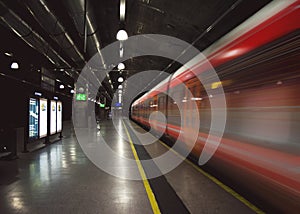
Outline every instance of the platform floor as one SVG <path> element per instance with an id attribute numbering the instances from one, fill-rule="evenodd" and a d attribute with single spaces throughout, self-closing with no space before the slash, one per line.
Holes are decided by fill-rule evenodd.
<path id="1" fill-rule="evenodd" d="M 63 139 L 40 150 L 34 152 L 21 154 L 19 159 L 12 161 L 0 161 L 0 213 L 89 213 L 160 213 L 241 213 L 256 213 L 252 205 L 239 200 L 222 187 L 202 172 L 199 168 L 188 161 L 184 161 L 174 170 L 161 177 L 147 180 L 149 185 L 147 189 L 144 181 L 139 180 L 135 181 L 118 178 L 108 174 L 95 166 L 84 154 L 77 140 L 70 122 L 64 125 Z M 121 138 L 113 126 L 112 121 L 105 121 L 100 124 L 100 130 L 94 129 L 95 135 L 101 134 L 112 149 L 120 152 L 127 157 L 133 159 L 135 158 L 130 143 Z M 143 156 L 155 157 L 167 151 L 167 147 L 159 141 L 145 147 L 135 146 L 139 158 L 143 159 Z M 132 141 L 136 140 L 134 133 L 127 124 L 131 122 L 127 120 L 121 123 L 116 127 L 125 133 L 127 128 Z M 144 131 L 133 123 L 135 130 Z M 149 195 L 149 191 L 153 193 L 155 201 Z M 158 209 L 154 208 L 156 203 Z"/>

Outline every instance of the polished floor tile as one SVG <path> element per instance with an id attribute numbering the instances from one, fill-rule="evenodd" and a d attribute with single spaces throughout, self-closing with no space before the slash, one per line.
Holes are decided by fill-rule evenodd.
<path id="1" fill-rule="evenodd" d="M 151 207 L 149 202 L 142 182 L 125 180 L 107 174 L 99 169 L 92 163 L 89 160 L 82 151 L 71 129 L 70 123 L 65 125 L 64 137 L 61 141 L 51 145 L 41 150 L 32 153 L 20 154 L 20 159 L 13 161 L 0 161 L 1 174 L 0 179 L 0 213 L 105 213 L 151 213 Z M 115 148 L 120 139 L 115 139 L 111 139 L 111 146 Z M 127 150 L 126 155 L 130 157 L 130 147 L 126 148 L 122 147 Z M 102 134 L 106 134 L 105 126 L 103 126 Z M 117 138 L 119 135 L 111 133 L 109 137 L 115 136 Z"/>
<path id="2" fill-rule="evenodd" d="M 152 209 L 142 181 L 132 181 L 119 178 L 110 175 L 96 167 L 85 155 L 80 146 L 70 123 L 65 123 L 64 128 L 64 139 L 35 152 L 20 154 L 19 160 L 9 161 L 0 161 L 0 213 L 28 213 L 32 214 L 39 213 L 138 213 L 152 213 Z M 176 169 L 165 175 L 166 180 L 179 197 L 179 202 L 184 204 L 190 213 L 252 213 L 251 210 L 200 173 L 187 163 L 183 162 Z M 101 135 L 109 145 L 112 150 L 124 157 L 134 159 L 130 144 L 118 134 L 111 121 L 105 121 L 100 124 L 100 130 L 94 128 L 91 132 L 95 139 Z M 151 157 L 157 157 L 168 150 L 158 142 L 157 142 L 145 147 Z M 120 121 L 115 127 L 124 133 L 124 127 Z M 132 123 L 136 131 L 143 132 L 141 128 Z M 127 166 L 121 165 L 120 170 L 127 170 Z M 166 188 L 156 188 L 156 191 L 161 191 Z"/>

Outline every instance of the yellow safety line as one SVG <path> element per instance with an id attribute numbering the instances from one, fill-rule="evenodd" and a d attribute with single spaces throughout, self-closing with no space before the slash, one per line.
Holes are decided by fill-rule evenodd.
<path id="1" fill-rule="evenodd" d="M 189 160 L 185 158 L 173 149 L 171 148 L 167 145 L 160 141 L 158 142 L 163 145 L 165 147 L 170 150 L 179 157 L 194 168 L 212 181 L 223 189 L 237 199 L 248 207 L 252 210 L 258 214 L 265 214 L 265 212 L 264 212 L 254 205 L 249 201 L 242 196 L 236 192 L 231 188 L 223 183 L 213 176 L 209 174 L 190 161 Z"/>
<path id="2" fill-rule="evenodd" d="M 144 170 L 142 165 L 140 161 L 135 148 L 133 142 L 125 124 L 124 123 L 123 119 L 122 121 L 124 128 L 125 126 L 125 131 L 128 137 L 132 151 L 138 167 L 140 175 L 141 175 L 146 192 L 152 208 L 154 214 L 159 214 L 161 213 L 158 205 L 154 194 L 151 188 Z"/>

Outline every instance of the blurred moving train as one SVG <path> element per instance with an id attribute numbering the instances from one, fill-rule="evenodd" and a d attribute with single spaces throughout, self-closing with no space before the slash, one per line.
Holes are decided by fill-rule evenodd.
<path id="1" fill-rule="evenodd" d="M 199 157 L 204 146 L 211 123 L 211 111 L 210 100 L 215 98 L 205 91 L 206 86 L 202 84 L 196 76 L 208 72 L 206 64 L 209 62 L 215 69 L 221 82 L 212 82 L 209 87 L 213 89 L 223 87 L 226 98 L 227 110 L 227 120 L 223 137 L 217 151 L 207 165 L 217 171 L 248 192 L 258 201 L 262 201 L 263 205 L 258 202 L 259 206 L 271 207 L 272 212 L 289 213 L 300 213 L 300 50 L 300 38 L 299 34 L 300 20 L 300 0 L 279 0 L 271 2 L 239 26 L 202 52 L 207 57 L 208 61 L 204 61 L 197 56 L 154 88 L 136 100 L 131 107 L 131 118 L 138 123 L 149 128 L 153 128 L 158 132 L 164 132 L 164 135 L 176 140 L 184 125 L 192 129 L 194 116 L 190 113 L 191 102 L 196 102 L 198 107 L 200 122 L 199 137 L 191 152 L 192 157 Z M 166 117 L 165 121 L 149 116 L 154 112 L 161 111 Z M 173 100 L 174 96 L 182 101 L 183 113 L 180 117 L 179 105 Z M 189 145 L 188 138 L 179 139 L 185 147 Z M 185 67 L 192 67 L 192 72 Z"/>

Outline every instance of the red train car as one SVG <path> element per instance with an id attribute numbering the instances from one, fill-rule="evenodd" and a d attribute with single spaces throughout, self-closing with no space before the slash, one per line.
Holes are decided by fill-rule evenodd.
<path id="1" fill-rule="evenodd" d="M 281 1 L 273 1 L 246 21 L 202 52 L 215 69 L 220 79 L 220 82 L 213 82 L 208 86 L 201 83 L 197 77 L 207 72 L 208 66 L 197 56 L 177 71 L 169 78 L 162 82 L 153 89 L 135 101 L 131 108 L 131 118 L 144 126 L 150 127 L 174 139 L 179 137 L 181 130 L 193 129 L 195 123 L 200 123 L 197 141 L 191 152 L 194 157 L 199 157 L 205 144 L 211 125 L 211 100 L 215 98 L 206 91 L 207 87 L 213 90 L 222 86 L 225 94 L 227 119 L 223 137 L 218 148 L 211 159 L 207 164 L 249 192 L 267 205 L 282 213 L 299 213 L 300 207 L 300 84 L 300 36 L 299 32 L 300 22 L 300 0 L 286 0 Z M 200 120 L 196 122 L 192 110 L 192 102 L 197 105 Z M 167 120 L 153 118 L 149 119 L 150 115 L 158 111 L 162 112 Z M 185 136 L 180 140 L 185 147 L 190 146 L 189 138 Z M 181 101 L 182 114 L 174 99 Z M 190 67 L 192 71 L 185 68 Z"/>

